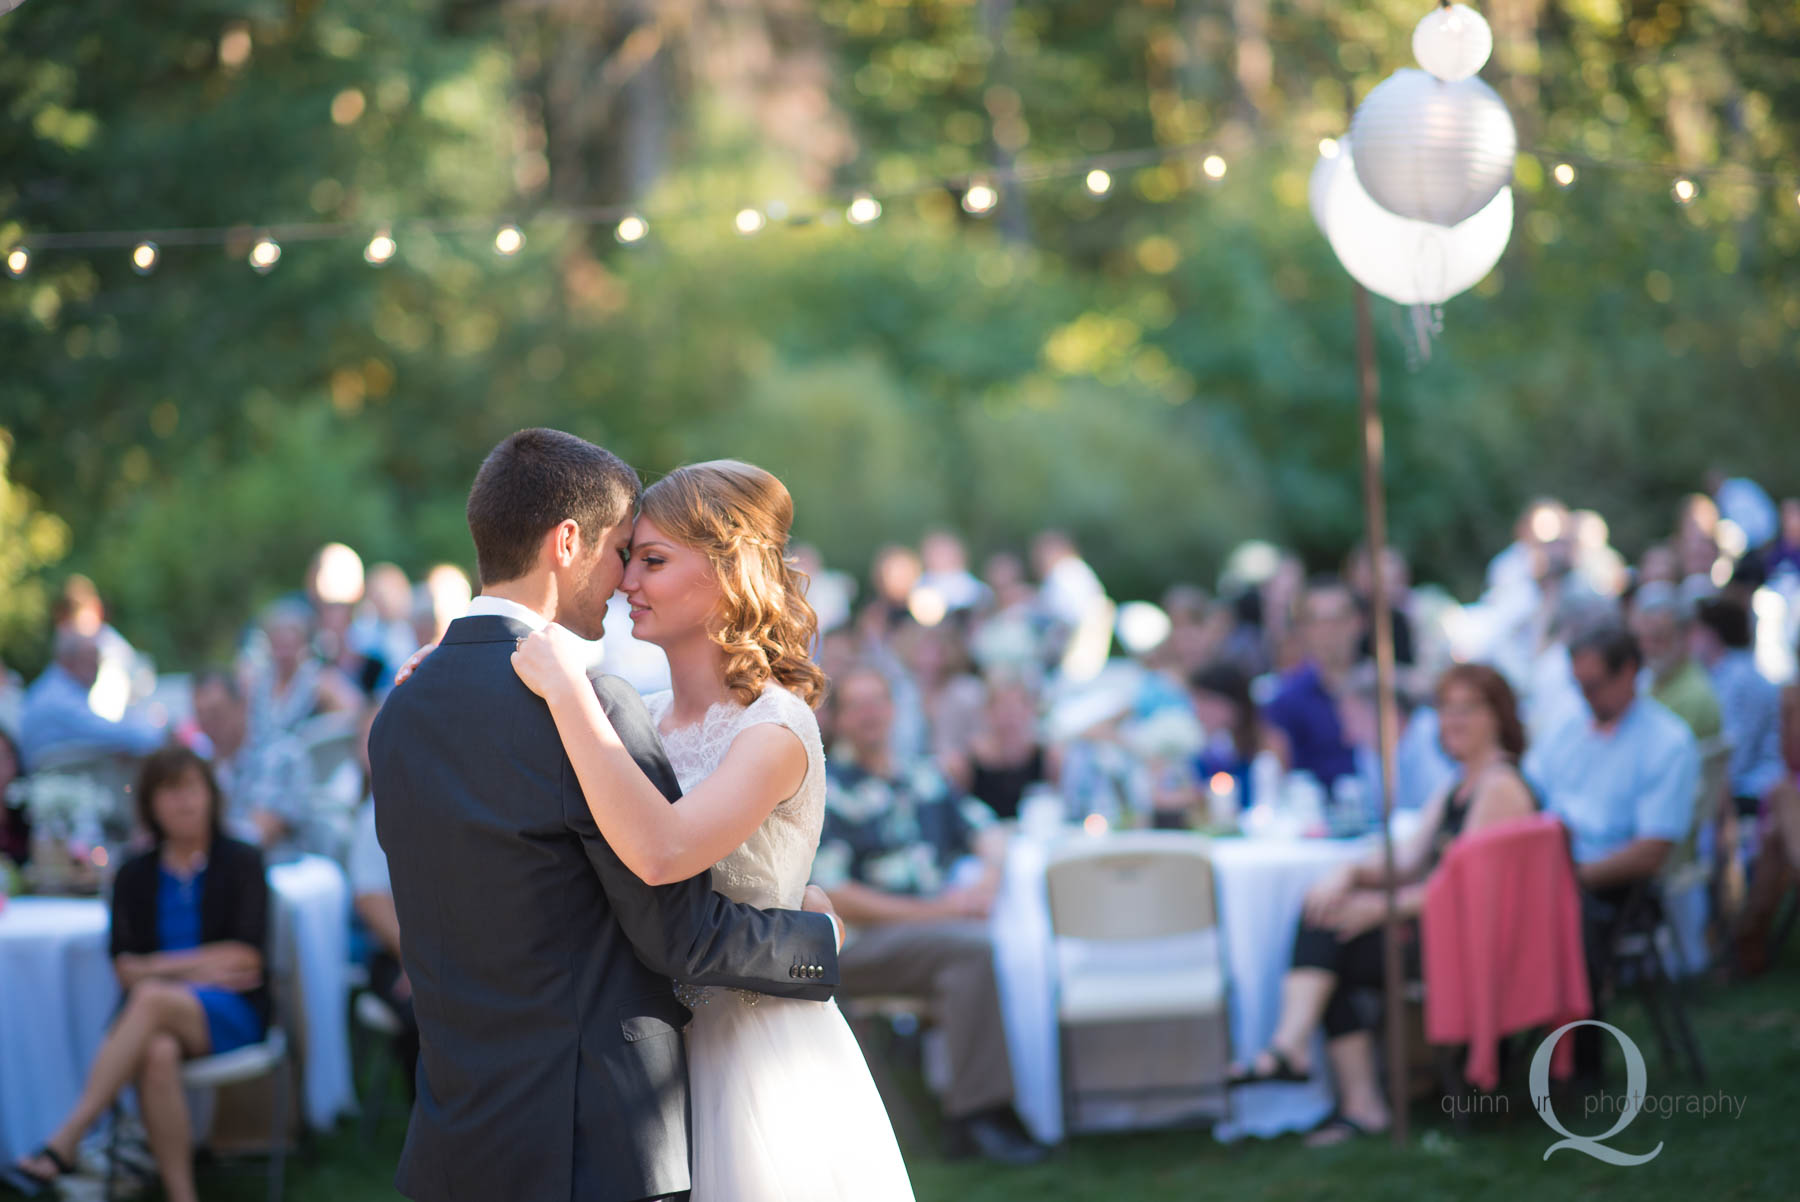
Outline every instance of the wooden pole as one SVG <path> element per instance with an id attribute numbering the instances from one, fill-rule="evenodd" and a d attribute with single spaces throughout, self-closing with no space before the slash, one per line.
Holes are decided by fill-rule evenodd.
<path id="1" fill-rule="evenodd" d="M 1398 716 L 1395 700 L 1395 673 L 1391 606 L 1383 571 L 1387 538 L 1384 489 L 1384 432 L 1378 404 L 1378 382 L 1369 295 L 1359 282 L 1354 288 L 1363 470 L 1363 495 L 1368 551 L 1371 566 L 1372 642 L 1376 661 L 1381 778 L 1382 847 L 1386 875 L 1385 894 L 1384 985 L 1392 1142 L 1398 1147 L 1408 1142 L 1408 1081 L 1401 923 L 1396 904 L 1395 859 L 1392 824 Z"/>

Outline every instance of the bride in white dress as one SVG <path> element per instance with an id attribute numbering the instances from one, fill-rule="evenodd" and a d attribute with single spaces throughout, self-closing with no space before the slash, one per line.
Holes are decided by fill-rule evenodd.
<path id="1" fill-rule="evenodd" d="M 652 885 L 686 878 L 710 867 L 715 890 L 758 907 L 800 908 L 824 818 L 824 759 L 813 707 L 825 680 L 807 653 L 817 622 L 803 595 L 804 580 L 784 557 L 793 505 L 785 486 L 767 472 L 735 460 L 681 467 L 646 490 L 621 586 L 631 604 L 634 634 L 666 651 L 674 688 L 647 699 L 685 796 L 671 806 L 636 766 L 605 717 L 586 678 L 582 647 L 572 634 L 554 626 L 523 641 L 513 661 L 522 679 L 548 701 L 600 831 L 625 864 Z M 692 1202 L 911 1202 L 913 1195 L 892 1128 L 854 1037 L 834 1002 L 817 1002 L 682 985 L 677 990 L 695 1015 L 686 1032 L 692 1113 Z"/>

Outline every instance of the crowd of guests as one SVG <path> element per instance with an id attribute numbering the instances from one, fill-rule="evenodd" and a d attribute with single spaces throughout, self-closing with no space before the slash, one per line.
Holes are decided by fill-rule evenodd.
<path id="1" fill-rule="evenodd" d="M 842 953 L 843 996 L 926 999 L 949 1063 L 940 1099 L 952 1150 L 1020 1164 L 1042 1157 L 1016 1118 L 989 928 L 1009 832 L 1038 814 L 1100 826 L 1243 828 L 1298 822 L 1306 833 L 1352 833 L 1378 822 L 1382 788 L 1371 597 L 1378 577 L 1390 601 L 1400 690 L 1393 804 L 1420 812 L 1418 833 L 1396 859 L 1402 913 L 1416 917 L 1428 876 L 1457 838 L 1541 810 L 1567 826 L 1591 949 L 1601 949 L 1634 893 L 1698 865 L 1707 884 L 1712 962 L 1749 974 L 1766 966 L 1769 917 L 1800 874 L 1800 695 L 1788 681 L 1800 598 L 1800 500 L 1776 507 L 1752 481 L 1723 478 L 1679 504 L 1668 538 L 1627 562 L 1599 517 L 1547 499 L 1529 505 L 1472 604 L 1414 585 L 1404 555 L 1353 549 L 1332 574 L 1309 575 L 1299 556 L 1255 542 L 1232 554 L 1212 588 L 1177 583 L 1154 605 L 1116 604 L 1069 534 L 1045 531 L 1024 555 L 998 551 L 974 569 L 962 539 L 947 530 L 879 550 L 862 585 L 799 546 L 821 632 L 816 657 L 832 682 L 819 716 L 828 751 L 828 811 L 813 874 L 853 932 Z M 364 568 L 351 549 L 333 544 L 315 557 L 300 591 L 263 611 L 234 663 L 193 673 L 183 706 L 160 705 L 138 655 L 108 624 L 93 585 L 76 577 L 58 606 L 53 662 L 29 688 L 0 682 L 0 788 L 21 774 L 102 752 L 148 757 L 136 798 L 157 845 L 118 872 L 113 942 L 128 999 L 77 1109 L 25 1171 L 52 1177 L 73 1157 L 79 1134 L 128 1082 L 145 1091 L 147 1131 L 170 1198 L 191 1197 L 191 1181 L 175 1163 L 188 1123 L 168 1076 L 180 1059 L 257 1038 L 267 1018 L 264 860 L 313 851 L 347 866 L 371 986 L 402 1021 L 401 1057 L 418 1056 L 398 929 L 366 788 L 368 723 L 397 668 L 468 606 L 468 579 L 442 566 L 416 586 L 393 564 Z M 1367 994 L 1381 976 L 1384 869 L 1368 863 L 1323 879 L 1308 895 L 1274 1039 L 1232 1074 L 1242 1084 L 1309 1075 L 1313 1035 L 1322 1028 L 1341 1097 L 1321 1143 L 1387 1126 Z M 667 670 L 615 609 L 598 661 L 645 691 L 667 687 Z M 323 717 L 359 749 L 331 779 L 318 780 L 308 749 Z M 0 853 L 21 861 L 32 847 L 22 811 L 0 819 Z"/>

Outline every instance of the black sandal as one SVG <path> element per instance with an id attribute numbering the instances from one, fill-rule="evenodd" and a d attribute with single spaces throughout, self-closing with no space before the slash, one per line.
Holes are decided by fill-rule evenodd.
<path id="1" fill-rule="evenodd" d="M 1299 1071 L 1284 1053 L 1270 1046 L 1263 1051 L 1275 1064 L 1274 1070 L 1266 1072 L 1258 1071 L 1253 1062 L 1242 1070 L 1231 1073 L 1227 1079 L 1227 1084 L 1232 1087 L 1269 1082 L 1284 1082 L 1303 1083 L 1311 1080 L 1310 1074 Z"/>
<path id="2" fill-rule="evenodd" d="M 1307 1148 L 1322 1148 L 1339 1146 L 1355 1138 L 1385 1134 L 1388 1128 L 1373 1128 L 1360 1123 L 1339 1112 L 1334 1113 L 1310 1132 L 1303 1142 Z M 1318 1138 L 1328 1135 L 1332 1137 L 1328 1139 Z"/>
<path id="3" fill-rule="evenodd" d="M 13 1164 L 13 1171 L 20 1177 L 41 1189 L 51 1187 L 60 1177 L 75 1173 L 75 1166 L 65 1159 L 50 1145 L 45 1144 L 29 1157 Z M 57 1171 L 48 1176 L 33 1171 L 25 1166 L 25 1160 L 47 1159 Z"/>

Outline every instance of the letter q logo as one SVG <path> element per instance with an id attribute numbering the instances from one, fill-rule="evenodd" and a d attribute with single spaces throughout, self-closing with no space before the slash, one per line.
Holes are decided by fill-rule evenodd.
<path id="1" fill-rule="evenodd" d="M 1570 1147 L 1609 1164 L 1620 1166 L 1641 1165 L 1655 1158 L 1663 1148 L 1662 1141 L 1648 1153 L 1640 1155 L 1629 1154 L 1610 1147 L 1602 1142 L 1620 1133 L 1633 1121 L 1643 1106 L 1647 1074 L 1644 1058 L 1634 1041 L 1617 1027 L 1599 1020 L 1585 1019 L 1568 1023 L 1552 1033 L 1535 1052 L 1529 1070 L 1529 1086 L 1533 1098 L 1538 1100 L 1538 1112 L 1549 1127 L 1566 1138 L 1548 1147 L 1544 1155 L 1545 1161 L 1557 1151 Z M 1619 1042 L 1623 1050 L 1627 1073 L 1625 1104 L 1614 1127 L 1599 1136 L 1580 1136 L 1569 1131 L 1560 1123 L 1549 1100 L 1550 1061 L 1555 1048 L 1563 1035 L 1580 1026 L 1596 1026 L 1610 1032 Z"/>

